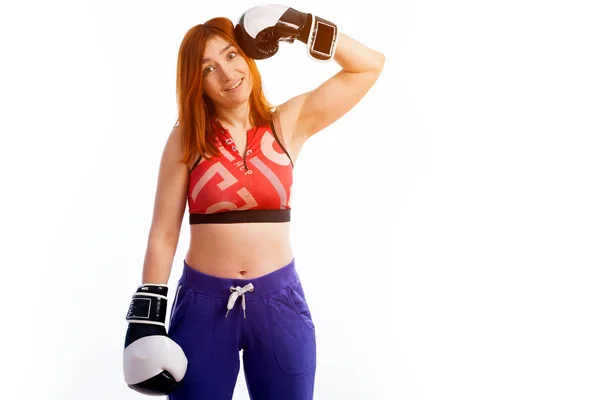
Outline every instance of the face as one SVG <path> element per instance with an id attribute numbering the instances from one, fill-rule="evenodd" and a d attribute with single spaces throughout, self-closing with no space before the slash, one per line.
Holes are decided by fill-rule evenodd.
<path id="1" fill-rule="evenodd" d="M 228 107 L 239 105 L 248 101 L 252 86 L 252 81 L 250 71 L 247 63 L 234 44 L 228 42 L 219 37 L 212 37 L 207 42 L 202 64 L 203 84 L 203 92 L 210 97 L 217 106 Z"/>

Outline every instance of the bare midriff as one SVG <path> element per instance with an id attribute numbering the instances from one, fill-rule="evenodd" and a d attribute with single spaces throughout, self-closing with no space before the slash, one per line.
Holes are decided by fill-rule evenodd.
<path id="1" fill-rule="evenodd" d="M 294 258 L 290 240 L 290 222 L 265 223 L 260 223 L 208 224 L 198 224 L 190 226 L 190 243 L 185 260 L 190 267 L 209 275 L 225 278 L 248 279 L 259 277 L 274 271 L 288 264 Z"/>

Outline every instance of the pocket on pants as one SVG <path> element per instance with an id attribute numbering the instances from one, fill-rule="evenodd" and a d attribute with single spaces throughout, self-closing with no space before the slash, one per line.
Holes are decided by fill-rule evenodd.
<path id="1" fill-rule="evenodd" d="M 315 328 L 312 318 L 311 312 L 305 297 L 304 291 L 300 281 L 298 281 L 289 286 L 289 293 L 291 304 L 293 304 L 299 318 L 312 330 L 316 329 Z"/>
<path id="2" fill-rule="evenodd" d="M 296 375 L 304 373 L 316 366 L 316 342 L 315 331 L 308 306 L 301 286 L 298 281 L 284 290 L 268 299 L 268 309 L 274 355 L 279 366 L 287 374 Z"/>
<path id="3" fill-rule="evenodd" d="M 172 307 L 170 319 L 169 324 L 168 334 L 171 338 L 176 335 L 180 328 L 185 316 L 187 308 L 187 301 L 192 294 L 191 291 L 181 284 L 179 284 L 175 295 L 174 302 Z"/>
<path id="4" fill-rule="evenodd" d="M 210 365 L 214 339 L 216 308 L 214 300 L 198 294 L 184 285 L 178 288 L 178 292 L 171 317 L 171 322 L 168 332 L 169 337 L 181 347 L 188 360 L 188 366 L 185 378 L 186 382 L 192 383 L 201 378 L 201 373 Z"/>

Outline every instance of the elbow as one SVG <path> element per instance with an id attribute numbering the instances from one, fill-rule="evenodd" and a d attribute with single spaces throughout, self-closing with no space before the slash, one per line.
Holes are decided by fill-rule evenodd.
<path id="1" fill-rule="evenodd" d="M 178 245 L 179 237 L 179 233 L 180 233 L 178 229 L 165 230 L 161 230 L 155 229 L 150 234 L 148 238 L 148 246 L 151 247 L 166 249 L 168 251 L 176 249 Z"/>
<path id="2" fill-rule="evenodd" d="M 377 51 L 373 51 L 373 55 L 369 57 L 369 62 L 368 66 L 365 71 L 372 75 L 377 79 L 383 70 L 385 63 L 385 55 L 382 53 Z"/>
<path id="3" fill-rule="evenodd" d="M 372 59 L 372 65 L 369 69 L 369 75 L 373 77 L 373 81 L 377 81 L 379 78 L 383 70 L 385 63 L 385 56 L 384 54 L 379 52 L 375 52 L 375 54 L 373 58 Z"/>
<path id="4" fill-rule="evenodd" d="M 385 63 L 386 58 L 384 54 L 380 52 L 376 52 L 376 68 L 379 73 L 383 70 Z"/>

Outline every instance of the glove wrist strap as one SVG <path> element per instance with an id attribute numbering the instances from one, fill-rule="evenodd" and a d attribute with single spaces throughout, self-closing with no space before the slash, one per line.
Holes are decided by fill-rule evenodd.
<path id="1" fill-rule="evenodd" d="M 165 326 L 168 297 L 167 299 L 168 286 L 164 285 L 140 285 L 133 296 L 126 316 L 126 320 L 131 323 L 139 323 Z"/>
<path id="2" fill-rule="evenodd" d="M 308 13 L 310 26 L 310 30 L 306 41 L 309 57 L 314 60 L 324 62 L 330 61 L 335 55 L 339 35 L 339 31 L 337 25 L 320 17 Z"/>

